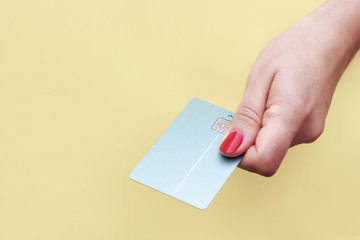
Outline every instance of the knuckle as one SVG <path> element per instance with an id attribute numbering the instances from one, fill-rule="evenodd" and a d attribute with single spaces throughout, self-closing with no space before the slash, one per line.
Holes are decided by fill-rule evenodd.
<path id="1" fill-rule="evenodd" d="M 278 167 L 271 159 L 261 158 L 261 161 L 252 161 L 246 164 L 246 165 L 245 169 L 252 172 L 256 173 L 265 177 L 270 177 L 274 175 L 277 171 Z"/>
<path id="2" fill-rule="evenodd" d="M 261 175 L 265 177 L 269 177 L 273 176 L 276 172 L 278 168 L 273 162 L 269 160 L 266 160 L 261 163 L 262 164 L 258 167 L 258 171 L 257 172 Z"/>
<path id="3" fill-rule="evenodd" d="M 300 114 L 299 114 L 290 107 L 288 106 L 275 104 L 268 107 L 264 115 L 264 118 L 269 119 L 275 119 L 283 124 L 284 128 L 285 130 L 285 128 L 289 131 L 291 131 L 291 134 L 296 135 L 296 133 L 300 130 L 305 118 Z"/>
<path id="4" fill-rule="evenodd" d="M 253 125 L 257 127 L 261 127 L 262 121 L 262 120 L 259 114 L 251 107 L 247 105 L 240 105 L 237 111 L 234 115 L 234 119 L 237 121 L 243 121 L 251 125 Z"/>
<path id="5" fill-rule="evenodd" d="M 307 135 L 306 140 L 305 138 L 306 143 L 311 143 L 315 141 L 321 136 L 324 131 L 324 123 L 320 122 L 318 123 L 313 125 L 313 127 L 311 127 Z"/>

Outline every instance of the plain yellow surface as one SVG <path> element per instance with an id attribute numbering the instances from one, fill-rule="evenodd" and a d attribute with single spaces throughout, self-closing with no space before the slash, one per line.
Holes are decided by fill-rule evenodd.
<path id="1" fill-rule="evenodd" d="M 248 74 L 257 56 L 266 43 L 323 2 L 318 0 L 301 0 L 183 1 L 158 0 L 154 1 L 84 1 L 77 0 L 55 1 L 4 1 L 0 2 L 0 240 L 35 239 L 222 239 L 360 239 L 360 109 L 360 63 L 358 54 L 345 73 L 336 91 L 328 117 L 325 133 L 315 144 L 297 146 L 289 151 L 277 174 L 267 179 L 237 168 L 206 211 L 201 211 L 130 180 L 127 176 L 190 100 L 197 97 L 234 112 L 241 99 Z"/>

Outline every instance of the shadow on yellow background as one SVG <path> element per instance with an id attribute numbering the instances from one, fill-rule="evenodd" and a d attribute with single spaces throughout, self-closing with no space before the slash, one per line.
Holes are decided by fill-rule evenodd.
<path id="1" fill-rule="evenodd" d="M 248 74 L 257 56 L 266 43 L 319 5 L 322 1 L 247 0 L 243 1 L 80 1 L 36 1 L 1 1 L 0 7 L 0 239 L 202 239 L 360 239 L 360 209 L 360 144 L 360 111 L 357 106 L 360 101 L 360 63 L 358 55 L 344 74 L 335 94 L 323 136 L 314 144 L 295 147 L 289 151 L 278 173 L 273 178 L 264 178 L 237 168 L 206 211 L 201 211 L 132 181 L 127 176 L 166 129 L 191 98 L 197 97 L 234 112 L 240 102 Z"/>

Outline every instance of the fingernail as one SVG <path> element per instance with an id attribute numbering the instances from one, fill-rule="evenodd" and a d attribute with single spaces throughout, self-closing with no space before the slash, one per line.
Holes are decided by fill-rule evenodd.
<path id="1" fill-rule="evenodd" d="M 220 150 L 224 153 L 234 153 L 238 148 L 241 144 L 243 139 L 243 135 L 239 132 L 238 131 L 234 131 L 229 134 L 228 135 L 221 145 L 220 148 Z"/>

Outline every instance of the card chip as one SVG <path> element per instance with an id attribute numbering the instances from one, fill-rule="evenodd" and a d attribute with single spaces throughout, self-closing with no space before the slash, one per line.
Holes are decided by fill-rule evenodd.
<path id="1" fill-rule="evenodd" d="M 213 124 L 211 128 L 216 131 L 221 133 L 225 133 L 225 132 L 227 129 L 231 121 L 228 120 L 220 117 L 221 118 L 218 118 L 214 124 Z"/>

